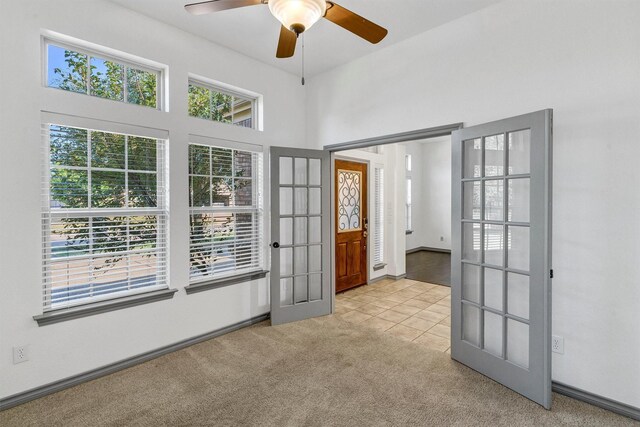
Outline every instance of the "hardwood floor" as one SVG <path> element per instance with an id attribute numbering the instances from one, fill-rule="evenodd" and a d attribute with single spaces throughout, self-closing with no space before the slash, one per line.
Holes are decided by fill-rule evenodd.
<path id="1" fill-rule="evenodd" d="M 451 255 L 447 253 L 428 251 L 423 250 L 406 255 L 406 263 L 407 279 L 415 280 L 425 282 L 438 284 L 446 286 L 450 286 L 451 280 L 450 274 L 451 262 Z"/>

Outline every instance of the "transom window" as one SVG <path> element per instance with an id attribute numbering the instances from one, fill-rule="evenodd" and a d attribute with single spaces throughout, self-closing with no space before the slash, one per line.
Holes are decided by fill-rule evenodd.
<path id="1" fill-rule="evenodd" d="M 235 93 L 211 85 L 191 80 L 190 79 L 188 91 L 188 113 L 190 116 L 249 128 L 256 128 L 255 117 L 255 110 L 256 100 L 252 97 Z"/>
<path id="2" fill-rule="evenodd" d="M 46 41 L 46 48 L 47 65 L 46 70 L 46 86 L 73 92 L 86 94 L 102 98 L 155 108 L 159 108 L 160 102 L 159 92 L 161 79 L 161 70 L 153 69 L 137 64 L 133 64 L 98 53 L 64 45 L 58 42 Z"/>
<path id="3" fill-rule="evenodd" d="M 190 237 L 190 281 L 198 281 L 263 269 L 262 245 L 262 233 L 263 213 L 261 191 L 262 159 L 261 153 L 197 144 L 189 144 Z"/>
<path id="4" fill-rule="evenodd" d="M 48 158 L 44 184 L 43 240 L 44 270 L 43 304 L 45 311 L 167 287 L 167 222 L 165 146 L 164 140 L 51 124 L 45 127 Z"/>

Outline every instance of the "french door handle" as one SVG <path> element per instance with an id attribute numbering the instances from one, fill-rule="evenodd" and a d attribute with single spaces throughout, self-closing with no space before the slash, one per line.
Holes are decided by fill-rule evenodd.
<path id="1" fill-rule="evenodd" d="M 277 242 L 273 242 L 271 246 L 276 249 L 280 247 L 279 243 Z"/>

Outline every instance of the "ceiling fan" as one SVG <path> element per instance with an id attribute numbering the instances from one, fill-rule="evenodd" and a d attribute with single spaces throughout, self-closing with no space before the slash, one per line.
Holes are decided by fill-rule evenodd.
<path id="1" fill-rule="evenodd" d="M 317 22 L 320 18 L 324 18 L 374 44 L 379 42 L 389 33 L 386 29 L 350 11 L 331 1 L 319 0 L 210 0 L 185 5 L 185 9 L 192 14 L 199 15 L 236 8 L 261 4 L 268 4 L 271 13 L 282 23 L 276 55 L 277 58 L 287 58 L 293 56 L 298 36 Z"/>

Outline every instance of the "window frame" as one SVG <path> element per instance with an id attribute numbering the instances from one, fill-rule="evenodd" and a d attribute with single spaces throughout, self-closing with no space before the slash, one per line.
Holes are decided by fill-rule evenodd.
<path id="1" fill-rule="evenodd" d="M 42 36 L 41 42 L 42 46 L 43 69 L 42 70 L 42 84 L 44 88 L 58 90 L 63 92 L 89 96 L 90 98 L 118 102 L 123 104 L 149 108 L 150 109 L 160 111 L 168 111 L 168 106 L 165 101 L 166 96 L 165 79 L 167 67 L 156 65 L 152 65 L 150 61 L 127 54 L 110 53 L 111 49 L 90 48 L 84 47 L 81 41 L 75 42 L 62 40 L 59 38 L 48 36 Z M 92 58 L 98 58 L 107 61 L 116 63 L 123 66 L 132 68 L 156 75 L 156 106 L 153 107 L 127 102 L 126 98 L 127 94 L 127 90 L 126 75 L 123 81 L 123 100 L 119 100 L 102 97 L 91 94 L 91 80 L 90 67 Z M 49 59 L 48 50 L 50 45 L 79 53 L 87 56 L 88 60 L 88 74 L 87 79 L 86 92 L 75 92 L 48 85 L 49 77 Z M 129 60 L 125 57 L 133 57 Z"/>
<path id="2" fill-rule="evenodd" d="M 260 131 L 261 127 L 258 119 L 260 115 L 258 110 L 261 96 L 255 93 L 240 88 L 232 87 L 223 83 L 200 77 L 190 75 L 188 79 L 187 94 L 190 86 L 196 86 L 229 96 L 236 97 L 248 100 L 251 104 L 251 115 L 252 127 L 241 126 L 233 123 L 226 123 L 212 119 L 195 116 L 190 115 L 188 111 L 189 103 L 187 106 L 187 115 L 188 117 L 225 125 L 229 125 L 238 128 L 242 128 Z"/>
<path id="3" fill-rule="evenodd" d="M 266 216 L 264 205 L 265 190 L 263 177 L 264 169 L 264 154 L 261 146 L 256 146 L 249 144 L 226 142 L 212 138 L 190 135 L 188 146 L 188 162 L 191 161 L 190 147 L 195 146 L 206 147 L 210 149 L 218 149 L 229 150 L 233 152 L 238 151 L 251 154 L 253 160 L 255 155 L 255 163 L 252 167 L 252 173 L 251 178 L 254 195 L 255 205 L 247 206 L 191 206 L 191 176 L 200 176 L 200 174 L 191 174 L 190 166 L 187 167 L 188 179 L 188 195 L 189 223 L 194 213 L 222 214 L 255 213 L 257 229 L 256 254 L 252 254 L 258 258 L 258 265 L 240 269 L 233 269 L 198 277 L 192 277 L 191 252 L 191 224 L 189 228 L 189 259 L 188 266 L 189 284 L 185 288 L 188 294 L 201 291 L 264 277 L 268 271 L 266 267 L 268 261 L 265 248 Z M 233 171 L 230 178 L 235 178 Z M 211 179 L 217 175 L 209 175 Z M 234 164 L 233 156 L 230 163 Z M 213 168 L 212 162 L 209 170 Z"/>
<path id="4" fill-rule="evenodd" d="M 40 326 L 126 307 L 174 297 L 175 289 L 170 289 L 169 262 L 170 253 L 168 244 L 170 211 L 169 194 L 169 165 L 168 158 L 169 142 L 168 133 L 159 130 L 149 129 L 92 119 L 42 112 L 41 117 L 43 155 L 41 184 L 42 188 L 41 203 L 42 233 L 41 240 L 42 254 L 41 258 L 42 270 L 41 282 L 42 308 L 43 315 L 33 316 Z M 89 217 L 130 216 L 152 214 L 158 217 L 156 244 L 159 248 L 155 251 L 162 273 L 163 282 L 159 284 L 107 293 L 100 295 L 52 305 L 51 300 L 52 283 L 48 277 L 53 259 L 51 251 L 51 225 L 56 218 L 71 217 L 77 214 Z M 156 140 L 159 144 L 156 153 L 156 175 L 157 207 L 92 208 L 88 205 L 84 208 L 69 208 L 62 210 L 51 207 L 51 173 L 54 169 L 51 164 L 50 137 L 51 126 L 56 126 L 83 129 L 89 132 L 101 132 Z M 91 183 L 87 180 L 87 192 L 90 193 Z M 129 170 L 126 163 L 124 173 Z M 88 162 L 87 171 L 92 169 Z M 91 140 L 88 133 L 87 140 Z"/>

